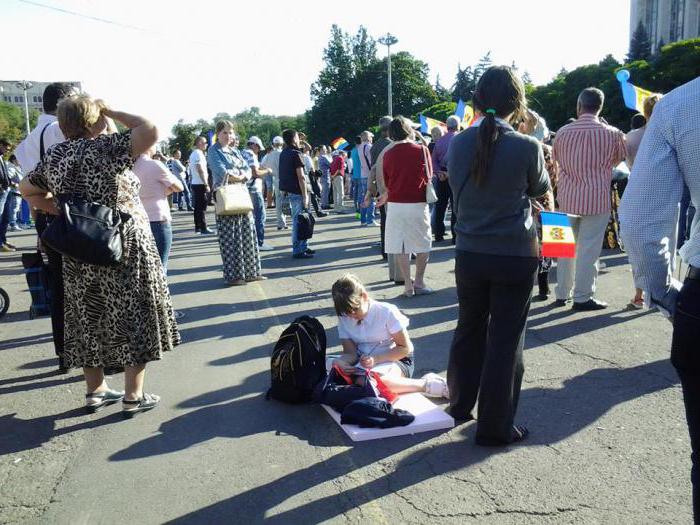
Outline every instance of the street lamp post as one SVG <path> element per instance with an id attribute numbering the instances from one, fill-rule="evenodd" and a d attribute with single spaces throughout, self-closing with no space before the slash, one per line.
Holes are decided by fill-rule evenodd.
<path id="1" fill-rule="evenodd" d="M 388 58 L 388 115 L 393 116 L 392 85 L 392 76 L 391 55 L 390 48 L 398 42 L 398 39 L 389 33 L 379 38 L 380 44 L 387 46 Z"/>
<path id="2" fill-rule="evenodd" d="M 27 135 L 29 135 L 31 130 L 30 131 L 29 112 L 28 103 L 27 92 L 33 85 L 32 83 L 25 80 L 26 81 L 21 81 L 16 83 L 17 87 L 23 90 L 23 94 L 25 111 L 25 115 L 26 129 Z"/>

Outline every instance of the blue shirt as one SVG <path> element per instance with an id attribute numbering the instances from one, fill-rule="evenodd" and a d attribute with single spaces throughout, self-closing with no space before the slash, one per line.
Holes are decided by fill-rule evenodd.
<path id="1" fill-rule="evenodd" d="M 352 176 L 352 180 L 359 180 L 361 177 L 361 167 L 358 146 L 356 146 L 351 153 L 352 167 L 353 165 Z"/>
<path id="2" fill-rule="evenodd" d="M 656 105 L 637 154 L 620 209 L 621 230 L 623 239 L 635 277 L 636 284 L 647 292 L 647 301 L 673 316 L 680 283 L 672 278 L 675 261 L 679 208 L 684 182 L 689 189 L 692 201 L 697 209 L 700 201 L 700 77 L 665 95 Z M 679 251 L 685 262 L 695 267 L 700 267 L 700 214 L 696 214 L 692 224 L 690 238 Z"/>
<path id="3" fill-rule="evenodd" d="M 207 163 L 212 173 L 214 188 L 212 189 L 217 189 L 224 184 L 227 174 L 237 176 L 243 176 L 250 181 L 251 171 L 246 161 L 238 149 L 234 148 L 222 148 L 218 142 L 208 149 L 207 156 Z"/>

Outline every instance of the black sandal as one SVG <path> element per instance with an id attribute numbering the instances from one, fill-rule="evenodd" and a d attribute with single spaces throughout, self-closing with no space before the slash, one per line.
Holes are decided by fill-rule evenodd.
<path id="1" fill-rule="evenodd" d="M 160 397 L 154 394 L 144 393 L 141 398 L 133 401 L 122 399 L 122 414 L 124 418 L 133 418 L 136 414 L 153 409 L 160 403 Z"/>
<path id="2" fill-rule="evenodd" d="M 475 440 L 477 445 L 490 447 L 505 446 L 525 440 L 529 435 L 529 431 L 525 426 L 519 425 L 514 425 L 511 432 L 511 441 L 505 441 L 498 439 L 487 437 L 481 437 L 477 436 Z"/>
<path id="3" fill-rule="evenodd" d="M 92 403 L 86 402 L 85 410 L 89 413 L 95 413 L 105 406 L 116 403 L 124 398 L 124 391 L 116 391 L 111 389 L 104 392 L 86 394 L 86 400 L 94 399 L 99 401 Z"/>

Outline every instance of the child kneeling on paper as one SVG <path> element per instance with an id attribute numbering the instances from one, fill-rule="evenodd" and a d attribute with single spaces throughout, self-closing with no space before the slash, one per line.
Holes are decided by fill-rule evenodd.
<path id="1" fill-rule="evenodd" d="M 394 393 L 422 392 L 429 396 L 449 398 L 446 380 L 434 373 L 425 374 L 421 379 L 412 379 L 413 366 L 413 345 L 406 329 L 410 321 L 393 304 L 372 300 L 357 277 L 351 274 L 347 274 L 335 282 L 332 288 L 332 294 L 335 310 L 338 316 L 338 331 L 344 353 L 333 362 L 350 375 L 370 369 L 382 376 L 382 382 Z M 363 381 L 364 375 L 359 377 Z"/>

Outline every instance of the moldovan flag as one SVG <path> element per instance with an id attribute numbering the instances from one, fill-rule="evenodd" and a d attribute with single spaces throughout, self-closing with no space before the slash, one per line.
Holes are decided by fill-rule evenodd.
<path id="1" fill-rule="evenodd" d="M 472 107 L 464 103 L 463 99 L 459 99 L 456 109 L 455 113 L 461 120 L 463 129 L 464 128 L 470 127 L 474 120 L 474 111 Z"/>
<path id="2" fill-rule="evenodd" d="M 554 258 L 574 258 L 576 254 L 576 247 L 575 240 L 569 217 L 564 213 L 549 212 L 541 211 L 540 216 L 542 227 L 542 256 Z"/>
<path id="3" fill-rule="evenodd" d="M 426 117 L 421 114 L 420 119 L 421 128 L 420 129 L 421 133 L 425 134 L 429 134 L 433 128 L 437 126 L 446 129 L 446 124 L 442 122 L 432 118 Z"/>
<path id="4" fill-rule="evenodd" d="M 348 146 L 349 144 L 343 137 L 339 137 L 331 142 L 331 145 L 334 150 L 341 150 Z"/>
<path id="5" fill-rule="evenodd" d="M 616 73 L 616 78 L 620 83 L 624 102 L 627 108 L 643 113 L 643 104 L 645 99 L 653 94 L 651 91 L 639 87 L 630 83 L 630 71 L 622 69 Z"/>

